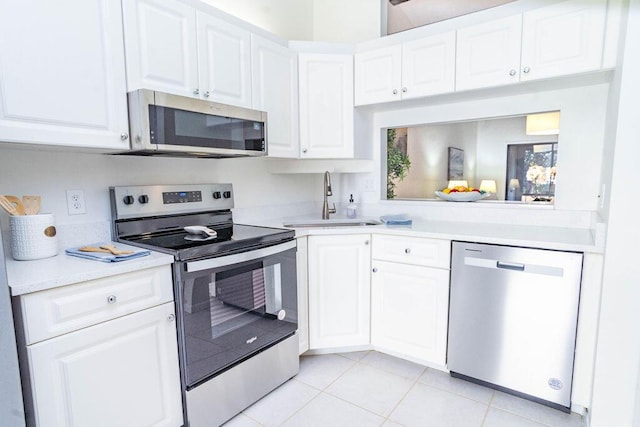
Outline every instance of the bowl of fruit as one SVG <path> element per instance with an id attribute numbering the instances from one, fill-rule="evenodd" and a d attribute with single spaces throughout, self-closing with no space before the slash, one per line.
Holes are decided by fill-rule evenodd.
<path id="1" fill-rule="evenodd" d="M 489 196 L 490 194 L 473 187 L 460 186 L 456 186 L 452 188 L 446 188 L 441 191 L 436 191 L 435 193 L 438 198 L 449 201 L 464 202 L 470 202 L 479 200 Z"/>

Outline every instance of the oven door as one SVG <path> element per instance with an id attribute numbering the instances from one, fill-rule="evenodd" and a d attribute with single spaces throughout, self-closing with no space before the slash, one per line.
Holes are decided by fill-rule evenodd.
<path id="1" fill-rule="evenodd" d="M 189 389 L 294 334 L 297 329 L 296 241 L 289 242 L 246 252 L 220 257 L 195 261 L 178 263 L 177 284 L 177 297 L 180 330 L 181 360 L 185 385 Z"/>

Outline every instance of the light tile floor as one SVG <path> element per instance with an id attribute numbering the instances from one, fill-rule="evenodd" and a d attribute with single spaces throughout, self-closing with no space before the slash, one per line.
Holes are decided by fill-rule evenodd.
<path id="1" fill-rule="evenodd" d="M 489 427 L 583 427 L 582 418 L 576 414 L 568 414 L 500 392 L 458 379 L 452 378 L 446 373 L 373 351 L 359 352 L 301 357 L 299 374 L 225 424 L 228 427 L 284 426 L 289 427 L 377 426 L 392 427 L 404 426 Z"/>

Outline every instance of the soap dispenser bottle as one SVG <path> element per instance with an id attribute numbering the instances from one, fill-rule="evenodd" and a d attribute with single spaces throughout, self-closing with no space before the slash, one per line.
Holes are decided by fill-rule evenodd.
<path id="1" fill-rule="evenodd" d="M 347 206 L 347 218 L 356 218 L 357 210 L 357 206 L 354 201 L 352 193 L 350 196 L 349 203 Z"/>

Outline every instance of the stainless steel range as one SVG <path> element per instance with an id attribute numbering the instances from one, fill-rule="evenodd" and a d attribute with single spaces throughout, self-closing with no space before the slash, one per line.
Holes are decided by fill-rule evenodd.
<path id="1" fill-rule="evenodd" d="M 115 187 L 110 188 L 114 236 L 118 241 L 173 255 L 174 292 L 176 307 L 183 402 L 186 424 L 193 427 L 219 425 L 298 373 L 296 246 L 292 230 L 234 224 L 232 219 L 233 191 L 231 184 L 204 184 L 199 185 L 137 186 Z"/>

